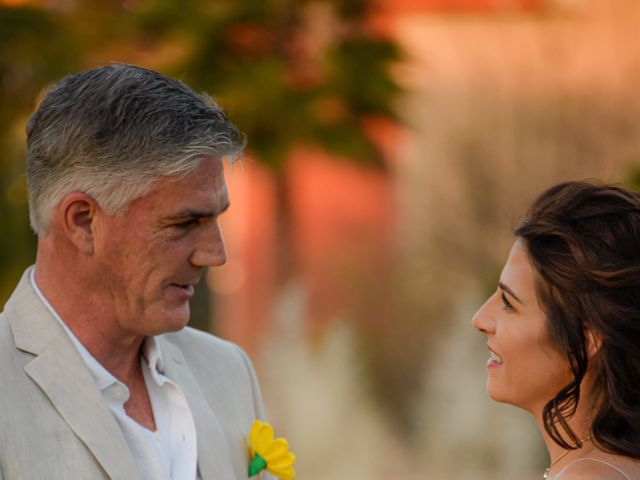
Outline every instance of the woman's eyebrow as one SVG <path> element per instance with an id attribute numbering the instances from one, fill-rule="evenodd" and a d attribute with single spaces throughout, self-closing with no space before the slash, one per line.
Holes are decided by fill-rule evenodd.
<path id="1" fill-rule="evenodd" d="M 512 297 L 521 304 L 523 304 L 522 300 L 514 293 L 512 289 L 503 283 L 499 281 L 499 287 L 503 290 L 507 292 Z"/>

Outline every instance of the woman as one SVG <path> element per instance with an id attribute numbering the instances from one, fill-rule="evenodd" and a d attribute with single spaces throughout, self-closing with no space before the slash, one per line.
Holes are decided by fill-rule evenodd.
<path id="1" fill-rule="evenodd" d="M 473 317 L 473 326 L 487 336 L 489 351 L 487 390 L 492 399 L 524 408 L 534 415 L 542 432 L 551 460 L 543 478 L 558 480 L 640 480 L 640 194 L 619 187 L 583 182 L 567 182 L 552 187 L 535 200 L 522 224 L 515 231 L 516 239 L 501 275 L 497 290 Z"/>

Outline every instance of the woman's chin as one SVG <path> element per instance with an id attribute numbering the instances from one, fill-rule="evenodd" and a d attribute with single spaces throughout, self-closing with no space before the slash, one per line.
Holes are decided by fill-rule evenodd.
<path id="1" fill-rule="evenodd" d="M 493 384 L 489 380 L 487 383 L 487 393 L 490 398 L 496 402 L 505 403 L 516 405 L 513 400 L 513 396 L 508 394 L 503 387 L 501 388 L 497 385 Z"/>

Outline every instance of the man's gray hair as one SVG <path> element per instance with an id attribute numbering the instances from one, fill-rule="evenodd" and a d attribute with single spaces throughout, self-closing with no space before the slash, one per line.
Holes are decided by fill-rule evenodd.
<path id="1" fill-rule="evenodd" d="M 50 88 L 27 124 L 27 169 L 31 226 L 38 235 L 48 232 L 53 207 L 68 193 L 80 191 L 90 195 L 104 210 L 113 215 L 121 212 L 134 200 L 150 192 L 160 177 L 186 175 L 198 167 L 204 157 L 227 157 L 232 162 L 241 155 L 245 144 L 244 137 L 228 119 L 223 110 L 206 94 L 197 94 L 182 83 L 150 70 L 125 64 L 114 64 L 68 76 Z"/>

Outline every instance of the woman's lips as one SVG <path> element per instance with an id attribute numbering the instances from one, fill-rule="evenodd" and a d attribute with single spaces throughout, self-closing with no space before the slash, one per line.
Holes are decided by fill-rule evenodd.
<path id="1" fill-rule="evenodd" d="M 502 365 L 503 361 L 502 357 L 499 355 L 489 347 L 488 347 L 490 351 L 490 357 L 487 362 L 487 368 L 496 368 Z"/>

